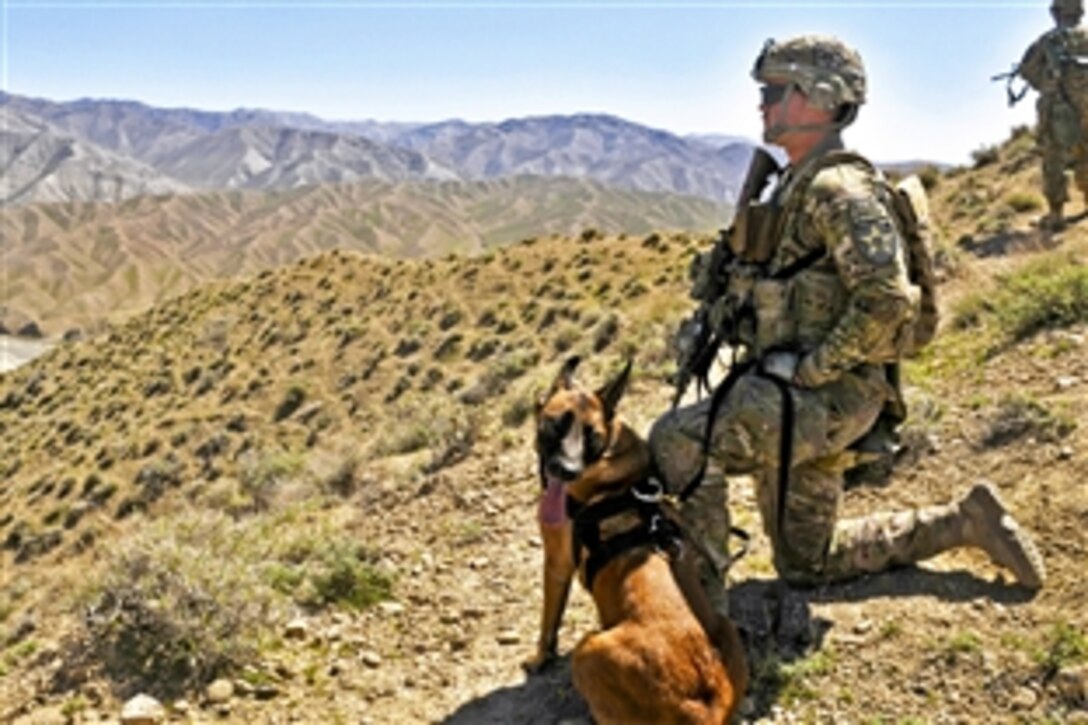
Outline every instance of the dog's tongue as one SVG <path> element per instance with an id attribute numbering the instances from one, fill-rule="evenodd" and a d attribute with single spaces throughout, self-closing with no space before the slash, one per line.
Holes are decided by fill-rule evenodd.
<path id="1" fill-rule="evenodd" d="M 565 488 L 561 481 L 549 478 L 546 489 L 541 497 L 538 510 L 538 519 L 541 524 L 554 526 L 563 524 L 567 520 L 565 500 Z"/>

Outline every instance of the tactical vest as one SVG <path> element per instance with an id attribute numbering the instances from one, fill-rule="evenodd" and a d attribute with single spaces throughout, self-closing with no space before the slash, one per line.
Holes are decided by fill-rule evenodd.
<path id="1" fill-rule="evenodd" d="M 917 352 L 934 337 L 938 320 L 930 219 L 924 190 L 916 177 L 910 177 L 893 188 L 868 160 L 852 152 L 832 151 L 802 169 L 800 175 L 778 189 L 770 201 L 758 204 L 759 234 L 749 233 L 744 240 L 734 240 L 734 247 L 743 247 L 738 255 L 745 272 L 735 268 L 729 279 L 729 298 L 746 300 L 755 324 L 738 327 L 740 341 L 758 358 L 772 350 L 789 350 L 803 354 L 817 348 L 844 314 L 849 294 L 825 245 L 809 250 L 798 242 L 799 211 L 812 182 L 820 171 L 841 164 L 861 165 L 872 175 L 880 202 L 890 211 L 903 245 L 910 280 L 913 312 L 884 348 L 869 351 L 868 362 L 877 363 L 893 362 Z"/>

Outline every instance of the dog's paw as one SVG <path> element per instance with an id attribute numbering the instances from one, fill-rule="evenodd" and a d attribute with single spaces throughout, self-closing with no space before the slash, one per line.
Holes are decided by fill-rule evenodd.
<path id="1" fill-rule="evenodd" d="M 555 651 L 543 651 L 538 653 L 533 657 L 522 662 L 522 669 L 529 675 L 534 674 L 544 669 L 555 657 Z"/>

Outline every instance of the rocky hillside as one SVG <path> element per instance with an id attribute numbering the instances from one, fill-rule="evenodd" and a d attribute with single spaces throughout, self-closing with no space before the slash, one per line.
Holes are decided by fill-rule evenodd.
<path id="1" fill-rule="evenodd" d="M 572 237 L 536 238 L 478 256 L 406 261 L 329 250 L 282 268 L 194 289 L 90 340 L 64 344 L 0 379 L 0 717 L 15 722 L 94 722 L 119 715 L 123 703 L 142 691 L 160 700 L 176 721 L 546 723 L 586 717 L 564 660 L 548 672 L 526 679 L 518 665 L 532 650 L 539 618 L 540 543 L 535 532 L 535 479 L 530 418 L 533 400 L 569 353 L 586 355 L 585 378 L 594 383 L 631 356 L 637 375 L 620 411 L 641 431 L 668 405 L 666 336 L 686 309 L 686 267 L 708 238 L 660 233 L 621 237 L 589 232 Z M 905 434 L 909 447 L 887 486 L 855 488 L 846 497 L 846 513 L 950 501 L 979 479 L 990 479 L 1038 542 L 1051 572 L 1046 588 L 1033 597 L 972 552 L 951 553 L 920 567 L 809 591 L 777 587 L 747 478 L 732 485 L 733 518 L 756 536 L 752 551 L 732 572 L 734 612 L 746 633 L 754 678 L 743 718 L 771 722 L 908 722 L 1075 721 L 1088 718 L 1088 616 L 1083 564 L 1088 553 L 1088 443 L 1082 418 L 1088 382 L 1088 226 L 1043 236 L 1032 225 L 1041 204 L 1033 155 L 1019 136 L 971 168 L 927 175 L 945 241 L 940 258 L 946 324 L 937 342 L 906 369 L 912 417 Z M 564 653 L 595 624 L 591 603 L 576 591 L 560 645 Z"/>
<path id="2" fill-rule="evenodd" d="M 3 183 L 0 187 L 0 205 L 8 206 L 79 199 L 89 201 L 116 202 L 142 195 L 181 193 L 190 190 L 187 184 L 131 157 L 118 154 L 63 132 L 47 123 L 0 105 L 0 167 L 3 171 Z"/>
<path id="3" fill-rule="evenodd" d="M 541 234 L 575 234 L 588 227 L 615 233 L 646 234 L 655 229 L 714 230 L 728 217 L 729 208 L 696 198 L 618 190 L 585 180 L 523 177 L 482 182 L 387 183 L 375 181 L 308 187 L 281 192 L 226 192 L 134 199 L 122 204 L 51 204 L 11 209 L 0 218 L 0 230 L 6 243 L 0 251 L 0 265 L 8 282 L 0 288 L 0 328 L 16 331 L 33 322 L 48 336 L 58 336 L 74 327 L 92 330 L 105 320 L 119 320 L 206 281 L 242 274 L 252 274 L 336 247 L 398 258 L 439 257 L 450 253 L 473 254 Z"/>

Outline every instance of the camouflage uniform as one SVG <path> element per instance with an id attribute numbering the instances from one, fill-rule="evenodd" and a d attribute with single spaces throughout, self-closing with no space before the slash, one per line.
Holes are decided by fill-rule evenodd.
<path id="1" fill-rule="evenodd" d="M 1019 66 L 1019 73 L 1032 88 L 1039 92 L 1037 103 L 1038 126 L 1037 137 L 1042 156 L 1043 187 L 1050 211 L 1046 221 L 1053 225 L 1061 224 L 1063 204 L 1068 200 L 1066 169 L 1072 164 L 1077 188 L 1088 198 L 1088 30 L 1079 25 L 1082 9 L 1080 0 L 1056 0 L 1050 10 L 1059 26 L 1047 32 L 1032 44 L 1026 52 Z"/>
<path id="2" fill-rule="evenodd" d="M 753 267 L 760 272 L 746 294 L 733 290 L 722 296 L 754 308 L 754 325 L 740 336 L 753 368 L 739 377 L 717 410 L 709 447 L 714 466 L 682 513 L 713 553 L 722 553 L 728 527 L 724 474 L 755 474 L 762 522 L 774 548 L 774 563 L 783 579 L 804 583 L 837 580 L 927 558 L 951 547 L 1000 539 L 1000 550 L 986 549 L 1030 586 L 1040 586 L 1044 570 L 1036 554 L 1018 533 L 1003 532 L 997 524 L 1005 512 L 988 487 L 979 487 L 958 504 L 839 521 L 844 471 L 860 459 L 849 447 L 868 432 L 895 391 L 886 378 L 885 365 L 897 359 L 899 337 L 918 311 L 917 293 L 909 281 L 905 246 L 885 186 L 873 168 L 858 157 L 842 154 L 837 129 L 832 129 L 823 143 L 795 168 L 787 169 L 773 191 L 771 206 L 780 209 L 769 259 Z M 665 413 L 653 426 L 649 440 L 656 464 L 670 491 L 680 491 L 699 470 L 711 399 Z M 856 64 L 860 90 L 847 99 L 859 105 L 865 96 L 859 58 L 835 40 L 802 38 L 770 49 L 786 55 L 798 49 L 819 62 Z M 784 394 L 792 401 L 792 440 L 785 497 L 782 501 L 780 476 Z M 786 385 L 766 373 L 770 361 L 782 350 L 792 350 L 798 362 Z M 725 608 L 720 594 L 707 587 L 720 610 Z"/>

